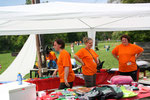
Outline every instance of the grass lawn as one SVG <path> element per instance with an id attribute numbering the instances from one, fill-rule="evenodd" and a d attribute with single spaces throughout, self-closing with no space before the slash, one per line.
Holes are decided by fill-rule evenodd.
<path id="1" fill-rule="evenodd" d="M 0 63 L 2 67 L 0 70 L 0 74 L 7 69 L 8 66 L 12 63 L 15 58 L 16 57 L 12 57 L 11 54 L 12 53 L 2 53 L 4 54 L 0 54 Z"/>
<path id="2" fill-rule="evenodd" d="M 100 50 L 95 52 L 98 54 L 101 61 L 105 61 L 103 67 L 104 68 L 108 69 L 113 68 L 117 68 L 118 66 L 118 61 L 112 56 L 111 52 L 114 47 L 119 44 L 121 43 L 119 42 L 99 42 L 98 47 L 99 49 Z M 16 57 L 12 57 L 11 54 L 12 53 L 2 53 L 4 54 L 0 54 L 0 63 L 2 67 L 2 69 L 0 69 L 0 75 L 6 68 L 7 70 L 7 68 L 12 62 L 15 58 Z M 84 45 L 80 45 L 80 46 L 75 45 L 74 49 L 75 53 L 80 49 L 85 47 Z M 70 45 L 68 42 L 65 49 L 70 53 L 71 53 L 71 50 Z M 108 45 L 110 46 L 110 49 L 107 53 L 105 48 L 104 48 L 104 44 L 105 46 Z M 29 74 L 28 74 L 23 78 L 29 78 Z M 58 57 L 59 55 L 57 54 L 56 56 Z M 72 56 L 73 58 L 73 53 Z M 78 61 L 77 63 L 79 64 Z M 149 75 L 148 73 L 147 75 Z"/>

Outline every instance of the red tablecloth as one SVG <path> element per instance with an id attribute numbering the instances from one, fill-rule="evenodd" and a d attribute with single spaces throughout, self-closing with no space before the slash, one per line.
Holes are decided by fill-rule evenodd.
<path id="1" fill-rule="evenodd" d="M 59 78 L 57 77 L 53 78 L 42 79 L 32 80 L 28 81 L 28 82 L 36 84 L 36 90 L 39 91 L 53 89 L 57 89 L 59 87 L 60 81 L 59 83 Z M 106 81 L 109 80 L 110 80 L 112 76 L 120 74 L 119 73 L 118 71 L 112 72 L 108 72 L 105 70 L 104 70 L 99 73 L 97 73 L 96 82 L 97 86 L 99 84 L 110 84 Z M 138 96 L 130 98 L 118 99 L 106 99 L 109 100 L 132 100 L 148 97 L 150 97 L 150 93 L 144 93 L 142 94 L 138 94 Z M 75 79 L 74 84 L 72 85 L 77 86 L 83 86 L 84 84 L 84 80 L 81 78 L 76 76 Z"/>
<path id="2" fill-rule="evenodd" d="M 57 77 L 53 78 L 41 79 L 31 80 L 26 82 L 28 82 L 36 84 L 36 90 L 39 91 L 50 89 L 55 89 L 59 87 L 60 81 L 59 83 L 59 78 Z M 97 86 L 99 84 L 110 84 L 106 81 L 109 80 L 110 80 L 111 77 L 115 75 L 118 75 L 119 74 L 118 71 L 109 73 L 105 70 L 103 71 L 102 71 L 99 73 L 97 73 L 96 82 Z M 76 76 L 75 79 L 73 86 L 84 86 L 84 84 L 85 84 L 83 79 L 79 77 Z"/>
<path id="3" fill-rule="evenodd" d="M 145 92 L 147 93 L 141 93 L 134 97 L 127 98 L 117 99 L 106 99 L 109 100 L 135 100 L 143 98 L 150 97 L 150 92 Z M 150 99 L 143 99 L 146 100 L 150 100 Z"/>
<path id="4" fill-rule="evenodd" d="M 118 71 L 114 71 L 108 72 L 105 70 L 104 70 L 99 73 L 97 73 L 96 82 L 97 86 L 99 84 L 109 84 L 107 81 L 111 79 L 113 76 L 118 75 L 119 75 L 119 72 Z"/>
<path id="5" fill-rule="evenodd" d="M 58 77 L 53 78 L 41 79 L 39 79 L 39 78 L 35 80 L 32 80 L 26 81 L 30 83 L 36 84 L 36 91 L 40 91 L 45 90 L 54 89 L 59 87 L 60 82 Z"/>
<path id="6" fill-rule="evenodd" d="M 55 89 L 59 87 L 60 81 L 58 77 L 53 78 L 41 79 L 32 80 L 26 81 L 30 83 L 36 84 L 36 91 L 40 91 L 44 90 Z M 78 85 L 83 86 L 84 84 L 84 80 L 80 78 L 76 77 L 75 76 L 75 80 L 73 85 L 76 86 L 80 86 Z"/>

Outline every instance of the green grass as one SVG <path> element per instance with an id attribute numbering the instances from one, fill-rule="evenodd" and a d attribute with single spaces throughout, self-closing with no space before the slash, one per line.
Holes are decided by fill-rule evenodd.
<path id="1" fill-rule="evenodd" d="M 4 54 L 0 54 L 0 63 L 2 67 L 2 69 L 0 69 L 0 74 L 7 69 L 7 68 L 12 62 L 15 58 L 16 57 L 13 57 L 12 58 L 11 53 L 2 53 Z"/>

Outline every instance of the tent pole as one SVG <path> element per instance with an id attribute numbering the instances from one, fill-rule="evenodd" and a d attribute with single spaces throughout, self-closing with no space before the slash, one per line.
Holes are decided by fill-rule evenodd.
<path id="1" fill-rule="evenodd" d="M 39 35 L 37 33 L 36 36 L 36 45 L 37 51 L 38 63 L 39 75 L 39 77 L 42 77 L 41 69 L 42 67 L 42 61 L 41 57 L 40 48 L 39 41 L 40 43 L 39 39 Z"/>
<path id="2" fill-rule="evenodd" d="M 92 49 L 95 50 L 95 39 L 96 31 L 94 29 L 90 29 L 88 32 L 88 37 L 92 38 L 93 40 L 93 45 Z"/>
<path id="3" fill-rule="evenodd" d="M 38 63 L 39 77 L 42 77 L 41 69 L 42 67 L 42 62 L 40 50 L 40 43 L 39 36 L 40 35 L 36 34 L 36 45 L 37 51 Z M 32 0 L 32 4 L 39 3 L 41 1 L 39 0 Z M 36 2 L 35 3 L 35 1 L 36 1 Z"/>

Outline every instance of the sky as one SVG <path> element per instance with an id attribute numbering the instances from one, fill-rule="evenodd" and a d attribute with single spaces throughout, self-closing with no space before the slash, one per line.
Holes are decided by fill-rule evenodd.
<path id="1" fill-rule="evenodd" d="M 0 6 L 10 6 L 21 5 L 25 5 L 26 0 L 0 0 Z M 106 0 L 40 0 L 41 4 L 43 2 L 50 1 L 48 2 L 59 1 L 74 2 L 82 2 L 95 3 L 93 2 L 101 3 L 105 3 L 108 1 Z"/>

